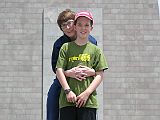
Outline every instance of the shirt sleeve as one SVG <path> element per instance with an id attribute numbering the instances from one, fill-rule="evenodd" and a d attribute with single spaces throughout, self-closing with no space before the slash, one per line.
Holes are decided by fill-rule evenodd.
<path id="1" fill-rule="evenodd" d="M 52 69 L 55 74 L 56 72 L 56 65 L 59 54 L 60 48 L 59 44 L 58 46 L 56 42 L 53 47 L 51 61 Z"/>
<path id="2" fill-rule="evenodd" d="M 94 63 L 94 67 L 95 71 L 105 70 L 108 69 L 108 65 L 105 57 L 101 49 L 98 49 L 96 54 L 97 56 L 95 59 Z"/>
<path id="3" fill-rule="evenodd" d="M 91 43 L 97 45 L 97 40 L 92 36 L 90 34 L 88 38 Z"/>
<path id="4" fill-rule="evenodd" d="M 67 44 L 69 43 L 64 43 L 66 44 L 63 44 L 59 52 L 59 56 L 57 61 L 56 68 L 61 68 L 65 70 L 66 69 L 67 61 L 67 52 L 68 48 Z"/>

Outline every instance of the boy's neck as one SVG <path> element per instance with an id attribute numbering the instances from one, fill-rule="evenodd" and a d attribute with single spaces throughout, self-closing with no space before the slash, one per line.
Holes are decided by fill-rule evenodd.
<path id="1" fill-rule="evenodd" d="M 88 40 L 89 39 L 78 39 L 78 37 L 75 41 L 76 44 L 80 46 L 87 44 Z"/>

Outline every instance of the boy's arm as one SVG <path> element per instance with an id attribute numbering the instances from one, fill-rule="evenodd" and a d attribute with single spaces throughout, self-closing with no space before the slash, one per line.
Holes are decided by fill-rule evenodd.
<path id="1" fill-rule="evenodd" d="M 98 86 L 99 86 L 103 79 L 103 75 L 104 71 L 97 71 L 94 79 L 90 85 L 86 90 L 90 95 L 93 91 L 95 91 Z"/>
<path id="2" fill-rule="evenodd" d="M 64 74 L 64 70 L 61 68 L 57 68 L 56 73 L 57 77 L 59 81 L 62 86 L 63 89 L 66 90 L 70 90 L 70 88 L 67 82 L 66 78 Z M 66 93 L 67 101 L 70 102 L 75 102 L 76 101 L 76 97 L 75 93 L 72 92 L 72 91 L 68 91 L 70 92 Z"/>
<path id="3" fill-rule="evenodd" d="M 56 73 L 56 75 L 59 81 L 62 86 L 62 87 L 65 91 L 65 89 L 70 89 L 70 88 L 67 82 L 66 78 L 64 74 L 64 70 L 61 68 L 57 68 Z"/>
<path id="4" fill-rule="evenodd" d="M 102 81 L 103 77 L 103 71 L 98 71 L 98 73 L 97 71 L 94 79 L 87 89 L 78 96 L 77 97 L 77 102 L 76 106 L 79 107 L 80 107 L 84 106 L 86 102 L 90 95 L 91 93 L 92 95 L 92 92 L 96 90 L 96 89 Z"/>

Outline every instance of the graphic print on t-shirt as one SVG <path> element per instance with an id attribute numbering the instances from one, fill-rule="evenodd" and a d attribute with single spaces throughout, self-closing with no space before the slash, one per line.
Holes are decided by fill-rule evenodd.
<path id="1" fill-rule="evenodd" d="M 74 56 L 69 58 L 69 63 L 71 61 L 72 62 L 77 61 L 81 61 L 85 62 L 88 61 L 89 63 L 90 59 L 90 55 L 88 54 L 79 54 L 79 56 Z"/>

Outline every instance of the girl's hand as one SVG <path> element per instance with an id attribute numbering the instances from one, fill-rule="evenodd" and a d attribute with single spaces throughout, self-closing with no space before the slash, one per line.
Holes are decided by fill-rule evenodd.
<path id="1" fill-rule="evenodd" d="M 87 79 L 85 78 L 87 77 L 96 75 L 95 74 L 95 70 L 85 66 L 80 66 L 82 65 L 75 67 L 69 70 L 65 71 L 65 75 L 68 77 L 74 78 L 80 81 Z"/>

